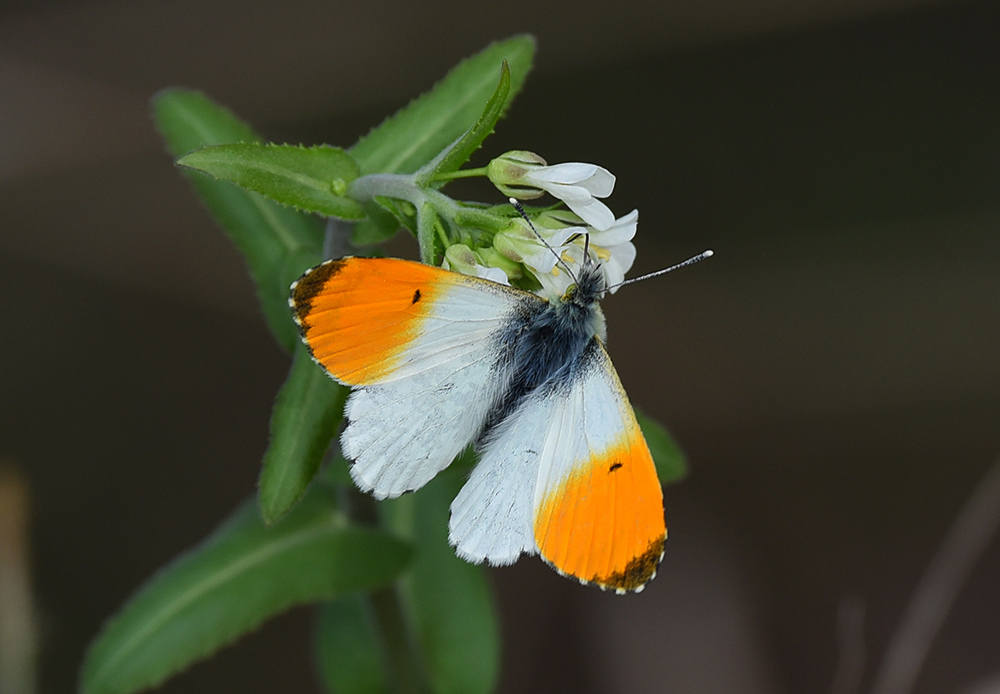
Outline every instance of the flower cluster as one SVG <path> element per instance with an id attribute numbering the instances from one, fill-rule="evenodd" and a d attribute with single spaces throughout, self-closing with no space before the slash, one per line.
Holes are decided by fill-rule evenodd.
<path id="1" fill-rule="evenodd" d="M 638 210 L 616 219 L 612 211 L 599 199 L 608 197 L 614 191 L 615 177 L 603 167 L 585 163 L 562 163 L 549 166 L 538 154 L 522 151 L 511 151 L 493 160 L 486 168 L 486 175 L 500 191 L 514 198 L 525 200 L 538 198 L 547 193 L 562 201 L 570 209 L 549 209 L 533 215 L 531 223 L 520 217 L 512 217 L 508 226 L 494 235 L 490 246 L 474 249 L 465 244 L 452 245 L 446 250 L 444 267 L 507 284 L 512 280 L 531 278 L 541 287 L 537 291 L 548 298 L 556 300 L 565 296 L 584 260 L 584 253 L 589 251 L 590 261 L 598 263 L 605 274 L 606 286 L 612 288 L 623 280 L 635 259 L 636 251 L 631 241 L 637 230 Z"/>

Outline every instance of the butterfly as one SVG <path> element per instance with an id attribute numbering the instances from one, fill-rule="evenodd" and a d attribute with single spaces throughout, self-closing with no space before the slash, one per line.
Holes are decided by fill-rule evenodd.
<path id="1" fill-rule="evenodd" d="M 598 303 L 606 291 L 604 275 L 596 262 L 584 263 L 563 299 L 554 301 L 492 281 L 401 259 L 346 257 L 314 266 L 292 285 L 289 302 L 302 337 L 314 360 L 339 382 L 353 388 L 345 407 L 347 423 L 341 437 L 341 448 L 357 486 L 383 500 L 421 488 L 472 443 L 480 458 L 450 507 L 449 540 L 460 557 L 474 563 L 511 564 L 522 554 L 536 554 L 561 574 L 620 593 L 640 590 L 652 579 L 663 556 L 666 536 L 662 492 L 651 455 L 606 349 L 606 325 Z"/>

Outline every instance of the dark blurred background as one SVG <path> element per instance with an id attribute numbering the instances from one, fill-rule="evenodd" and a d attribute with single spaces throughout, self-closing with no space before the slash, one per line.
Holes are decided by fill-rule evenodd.
<path id="1" fill-rule="evenodd" d="M 691 460 L 690 478 L 665 490 L 670 539 L 659 577 L 639 596 L 616 598 L 562 579 L 535 558 L 492 572 L 506 638 L 502 692 L 830 692 L 838 664 L 837 614 L 842 604 L 864 605 L 865 692 L 920 578 L 957 513 L 1000 451 L 1000 3 L 918 0 L 700 0 L 475 4 L 434 0 L 422 3 L 193 0 L 159 2 L 20 0 L 0 8 L 0 445 L 8 525 L 16 530 L 16 498 L 28 501 L 27 549 L 39 634 L 40 692 L 72 691 L 86 644 L 142 580 L 203 536 L 254 490 L 273 397 L 289 364 L 266 330 L 244 264 L 166 157 L 148 114 L 149 97 L 167 85 L 201 88 L 277 141 L 347 145 L 487 42 L 524 30 L 539 37 L 536 71 L 477 162 L 512 148 L 537 150 L 550 160 L 599 162 L 619 176 L 612 209 L 641 211 L 636 273 L 656 269 L 711 247 L 717 256 L 695 268 L 629 288 L 605 302 L 612 354 L 633 402 L 669 425 Z M 938 635 L 915 692 L 1000 692 L 1000 539 L 992 538 Z M 163 692 L 318 692 L 309 646 L 311 611 L 300 608 L 168 683 Z"/>

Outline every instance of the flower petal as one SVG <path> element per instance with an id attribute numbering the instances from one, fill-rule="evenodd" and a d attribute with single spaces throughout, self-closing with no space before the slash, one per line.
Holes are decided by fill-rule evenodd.
<path id="1" fill-rule="evenodd" d="M 569 162 L 534 168 L 525 175 L 526 180 L 563 184 L 575 184 L 590 179 L 600 167 L 593 164 L 573 162 Z"/>
<path id="2" fill-rule="evenodd" d="M 478 277 L 493 281 L 500 284 L 509 286 L 509 280 L 505 272 L 499 268 L 477 265 L 476 268 Z"/>
<path id="3" fill-rule="evenodd" d="M 592 243 L 608 248 L 631 241 L 637 232 L 638 210 L 633 210 L 632 212 L 618 219 L 611 225 L 603 230 L 594 231 L 591 236 Z"/>
<path id="4" fill-rule="evenodd" d="M 564 197 L 564 200 L 573 212 L 580 216 L 586 223 L 600 231 L 606 230 L 614 224 L 615 220 L 613 212 L 603 203 L 593 198 L 586 202 L 579 202 L 567 200 Z"/>
<path id="5" fill-rule="evenodd" d="M 626 273 L 628 272 L 634 262 L 636 255 L 636 250 L 634 245 L 630 243 L 626 243 L 615 247 L 612 253 L 612 258 L 604 264 L 603 268 L 605 273 L 608 290 L 612 293 L 616 292 L 620 283 L 624 281 Z"/>
<path id="6" fill-rule="evenodd" d="M 593 164 L 574 162 L 568 162 L 534 169 L 528 172 L 524 177 L 527 182 L 581 186 L 596 197 L 606 197 L 612 194 L 616 179 L 607 169 Z M 544 188 L 544 184 L 538 186 Z"/>
<path id="7" fill-rule="evenodd" d="M 589 189 L 594 196 L 602 198 L 610 196 L 613 191 L 616 179 L 608 170 L 596 165 L 594 174 L 584 183 L 580 183 Z"/>

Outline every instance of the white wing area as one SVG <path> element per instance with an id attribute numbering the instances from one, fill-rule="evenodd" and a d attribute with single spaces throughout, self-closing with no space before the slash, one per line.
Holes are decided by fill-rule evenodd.
<path id="1" fill-rule="evenodd" d="M 344 455 L 354 461 L 350 471 L 358 486 L 380 498 L 393 497 L 420 488 L 444 468 L 480 433 L 488 413 L 507 385 L 507 374 L 503 367 L 497 336 L 507 326 L 523 297 L 480 279 L 453 283 L 428 306 L 429 315 L 422 321 L 418 337 L 407 347 L 395 369 L 376 384 L 357 387 L 348 399 L 345 412 L 349 423 L 340 439 Z"/>
<path id="2" fill-rule="evenodd" d="M 587 465 L 595 455 L 607 449 L 626 429 L 624 406 L 617 381 L 604 348 L 595 339 L 581 357 L 568 381 L 538 388 L 494 431 L 469 479 L 452 504 L 448 538 L 460 557 L 475 563 L 510 564 L 523 553 L 538 553 L 534 530 L 535 509 L 547 492 L 552 490 L 576 468 Z"/>
<path id="3" fill-rule="evenodd" d="M 635 427 L 634 416 L 610 359 L 603 345 L 595 340 L 582 356 L 571 388 L 566 396 L 561 419 L 551 427 L 540 455 L 537 482 L 533 490 L 533 509 L 538 507 L 548 493 L 556 489 L 573 473 L 610 449 Z"/>
<path id="4" fill-rule="evenodd" d="M 557 398 L 538 397 L 537 390 L 497 427 L 469 478 L 452 503 L 449 525 L 449 540 L 460 557 L 474 563 L 488 562 L 497 565 L 514 563 L 522 553 L 533 554 L 537 552 L 532 528 L 534 488 L 537 477 L 540 450 L 551 424 L 549 418 L 561 405 Z"/>

